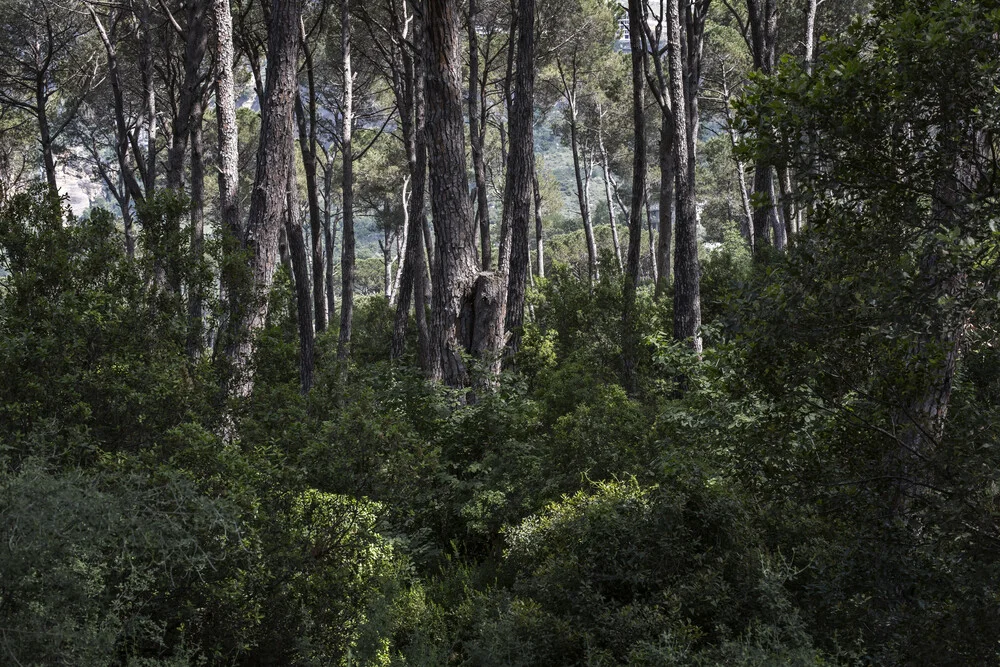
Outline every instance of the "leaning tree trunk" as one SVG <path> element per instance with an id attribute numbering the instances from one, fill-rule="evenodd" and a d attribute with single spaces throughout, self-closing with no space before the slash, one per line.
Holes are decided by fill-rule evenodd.
<path id="1" fill-rule="evenodd" d="M 644 64 L 645 52 L 641 40 L 643 16 L 641 0 L 629 0 L 628 13 L 630 32 L 632 79 L 632 102 L 634 143 L 632 192 L 629 222 L 629 244 L 624 286 L 623 334 L 622 338 L 623 384 L 628 392 L 634 394 L 638 389 L 637 369 L 639 336 L 636 308 L 636 296 L 639 277 L 643 208 L 643 201 L 646 191 L 646 153 L 644 91 Z"/>
<path id="2" fill-rule="evenodd" d="M 609 222 L 611 227 L 613 247 L 618 265 L 620 271 L 624 272 L 624 267 L 619 238 L 617 222 L 614 209 L 611 184 L 610 165 L 607 151 L 604 143 L 603 132 L 603 118 L 602 116 L 598 129 L 598 137 L 599 149 L 604 180 L 605 195 L 609 213 Z"/>
<path id="3" fill-rule="evenodd" d="M 287 199 L 286 192 L 289 172 L 293 167 L 294 122 L 293 117 L 301 8 L 300 0 L 283 0 L 273 2 L 268 32 L 268 55 L 266 86 L 255 179 L 246 233 L 242 244 L 250 256 L 249 274 L 246 278 L 251 289 L 237 289 L 230 293 L 230 333 L 224 352 L 230 366 L 226 390 L 237 397 L 248 397 L 253 387 L 252 360 L 254 352 L 254 336 L 264 326 L 268 310 L 267 296 L 271 285 L 278 257 L 278 235 L 283 226 Z"/>
<path id="4" fill-rule="evenodd" d="M 578 200 L 586 238 L 588 257 L 588 276 L 590 284 L 593 285 L 594 280 L 599 280 L 599 272 L 597 264 L 597 258 L 596 241 L 590 216 L 589 195 L 585 180 L 589 181 L 589 176 L 585 179 L 578 136 L 578 124 L 575 100 L 569 106 L 571 147 Z"/>
<path id="5" fill-rule="evenodd" d="M 343 164 L 342 195 L 343 230 L 342 253 L 342 281 L 341 316 L 337 355 L 339 360 L 345 360 L 349 356 L 353 319 L 355 264 L 355 248 L 353 174 L 353 151 L 352 142 L 353 120 L 353 74 L 351 62 L 351 28 L 349 0 L 341 0 L 342 33 L 341 37 L 343 98 L 342 113 L 342 140 L 341 144 Z"/>

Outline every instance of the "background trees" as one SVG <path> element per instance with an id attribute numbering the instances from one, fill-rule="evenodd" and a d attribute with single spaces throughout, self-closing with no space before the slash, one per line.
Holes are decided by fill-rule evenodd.
<path id="1" fill-rule="evenodd" d="M 232 2 L 195 7 L 164 2 L 71 3 L 81 36 L 57 61 L 46 86 L 48 119 L 66 127 L 51 146 L 61 200 L 50 186 L 37 115 L 26 106 L 0 105 L 0 542 L 0 654 L 10 663 L 249 664 L 996 664 L 998 631 L 997 408 L 1000 403 L 996 331 L 998 12 L 989 2 L 881 1 L 844 32 L 852 4 L 631 3 L 626 36 L 623 7 L 599 2 Z M 754 32 L 763 25 L 774 60 L 771 73 L 754 72 Z M 754 188 L 752 171 L 772 179 Z"/>

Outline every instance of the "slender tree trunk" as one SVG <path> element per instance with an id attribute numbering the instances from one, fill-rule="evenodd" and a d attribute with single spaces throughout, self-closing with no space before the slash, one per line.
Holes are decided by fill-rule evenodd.
<path id="1" fill-rule="evenodd" d="M 533 184 L 534 208 L 536 239 L 536 260 L 537 264 L 536 273 L 539 278 L 545 278 L 544 257 L 544 244 L 542 218 L 541 210 L 542 206 L 542 199 L 537 174 L 537 167 L 533 172 L 532 178 Z"/>
<path id="2" fill-rule="evenodd" d="M 319 186 L 317 172 L 317 128 L 318 124 L 315 81 L 312 51 L 308 46 L 304 46 L 303 50 L 307 83 L 307 105 L 303 105 L 299 95 L 296 100 L 296 114 L 298 122 L 299 142 L 306 179 L 307 197 L 311 238 L 311 256 L 314 310 L 317 331 L 323 331 L 327 325 L 326 299 L 324 295 L 322 225 L 319 201 Z"/>
<path id="3" fill-rule="evenodd" d="M 603 136 L 603 116 L 598 131 L 599 150 L 601 159 L 606 200 L 609 212 L 609 219 L 612 235 L 613 246 L 618 265 L 620 271 L 624 272 L 624 264 L 623 264 L 620 244 L 617 225 L 612 198 L 611 185 L 610 166 Z"/>
<path id="4" fill-rule="evenodd" d="M 184 75 L 176 115 L 173 122 L 173 140 L 168 151 L 167 174 L 167 188 L 178 190 L 184 186 L 184 158 L 187 150 L 193 111 L 196 104 L 196 98 L 200 93 L 201 74 L 200 69 L 207 47 L 207 27 L 206 12 L 208 5 L 204 2 L 192 2 L 187 5 L 187 14 L 185 32 Z"/>
<path id="5" fill-rule="evenodd" d="M 675 198 L 675 182 L 676 178 L 674 166 L 674 131 L 671 113 L 661 113 L 660 143 L 658 153 L 658 159 L 660 171 L 659 195 L 660 203 L 656 254 L 657 276 L 654 298 L 659 299 L 665 294 L 671 279 L 671 240 L 673 232 L 673 221 Z"/>
<path id="6" fill-rule="evenodd" d="M 41 73 L 36 80 L 35 93 L 36 100 L 35 107 L 44 169 L 49 190 L 54 193 L 58 193 L 58 185 L 56 177 L 56 169 L 53 151 L 53 141 L 51 137 L 51 131 L 47 113 L 47 101 L 46 80 Z"/>
<path id="7" fill-rule="evenodd" d="M 353 151 L 352 142 L 353 120 L 353 73 L 351 61 L 351 35 L 350 0 L 341 0 L 342 34 L 341 38 L 343 75 L 342 136 L 341 144 L 343 164 L 342 196 L 343 200 L 342 210 L 343 216 L 341 319 L 338 343 L 338 359 L 344 360 L 349 356 L 352 333 L 355 268 L 355 248 L 353 174 Z"/>
<path id="8" fill-rule="evenodd" d="M 336 294 L 334 271 L 334 256 L 336 236 L 336 221 L 332 213 L 333 189 L 333 169 L 328 156 L 324 174 L 324 225 L 325 251 L 324 255 L 327 310 L 329 317 L 329 321 L 334 321 L 336 314 Z"/>
<path id="9" fill-rule="evenodd" d="M 156 185 L 157 163 L 156 144 L 157 138 L 155 66 L 152 50 L 152 45 L 154 30 L 152 24 L 152 12 L 148 1 L 143 1 L 137 15 L 141 28 L 141 38 L 139 42 L 139 61 L 142 79 L 144 110 L 144 121 L 147 145 L 146 152 L 146 167 L 143 175 L 145 196 L 149 197 L 153 195 Z M 221 69 L 227 66 L 223 60 L 225 56 L 222 50 L 221 32 L 224 28 L 220 26 L 219 4 L 225 1 L 226 24 L 228 28 L 229 59 L 228 63 L 230 78 L 232 74 L 232 26 L 228 0 L 214 0 L 217 30 L 219 31 L 218 69 L 221 77 Z"/>
<path id="10" fill-rule="evenodd" d="M 483 145 L 484 137 L 480 127 L 479 94 L 479 64 L 478 41 L 475 18 L 478 12 L 477 0 L 470 0 L 469 5 L 468 30 L 469 46 L 469 88 L 468 95 L 470 143 L 476 186 L 477 209 L 480 231 L 481 268 L 485 271 L 490 270 L 492 265 L 490 234 L 490 224 L 487 192 L 486 173 Z"/>
<path id="11" fill-rule="evenodd" d="M 652 280 L 654 285 L 658 283 L 658 271 L 655 242 L 654 237 L 654 227 L 650 204 L 650 199 L 648 189 L 644 195 L 644 208 L 647 227 L 647 238 Z"/>
<path id="12" fill-rule="evenodd" d="M 700 354 L 702 347 L 699 331 L 701 324 L 700 297 L 700 269 L 697 251 L 696 209 L 693 173 L 689 159 L 688 113 L 687 108 L 688 96 L 685 91 L 684 60 L 682 56 L 681 11 L 678 0 L 668 0 L 668 58 L 674 127 L 677 208 L 675 233 L 676 237 L 674 261 L 674 337 L 678 340 L 689 340 L 695 352 Z"/>
<path id="13" fill-rule="evenodd" d="M 218 128 L 218 178 L 223 229 L 238 243 L 243 237 L 238 198 L 239 161 L 238 144 L 238 128 L 236 112 L 235 81 L 233 66 L 235 55 L 233 43 L 232 21 L 229 0 L 213 0 L 215 18 L 217 55 L 216 72 L 216 112 Z"/>
<path id="14" fill-rule="evenodd" d="M 203 113 L 202 94 L 200 90 L 193 109 L 190 133 L 191 153 L 191 210 L 190 214 L 191 234 L 190 251 L 193 264 L 197 268 L 204 260 L 204 185 L 205 173 L 203 157 Z M 188 309 L 189 329 L 187 347 L 189 357 L 196 358 L 203 352 L 205 339 L 203 317 L 204 286 L 198 280 L 199 271 L 195 271 L 195 281 L 188 286 Z"/>
<path id="15" fill-rule="evenodd" d="M 412 189 L 408 204 L 408 218 L 413 229 L 407 236 L 403 271 L 396 311 L 390 358 L 399 359 L 404 352 L 406 332 L 409 320 L 410 300 L 412 295 L 418 334 L 418 353 L 420 366 L 428 371 L 430 364 L 425 292 L 427 279 L 422 231 L 427 223 L 425 206 L 427 166 L 427 154 L 425 134 L 425 106 L 424 101 L 423 30 L 419 19 L 415 19 L 413 39 L 415 54 L 404 51 L 402 55 L 404 76 L 401 112 L 404 138 L 408 151 L 408 160 Z"/>
<path id="16" fill-rule="evenodd" d="M 578 138 L 578 125 L 575 101 L 569 105 L 570 121 L 571 149 L 572 153 L 578 200 L 586 238 L 588 257 L 588 275 L 590 284 L 599 279 L 596 244 L 592 223 L 590 218 L 589 195 L 585 180 L 589 181 L 589 176 L 585 178 Z"/>
<path id="17" fill-rule="evenodd" d="M 505 212 L 509 205 L 512 233 L 511 258 L 507 294 L 505 329 L 510 334 L 509 351 L 513 354 L 519 350 L 522 336 L 526 291 L 530 259 L 528 236 L 531 214 L 534 165 L 533 117 L 534 105 L 534 42 L 535 0 L 519 0 L 517 70 L 511 122 L 511 151 L 507 174 Z"/>
<path id="18" fill-rule="evenodd" d="M 457 0 L 427 0 L 425 11 L 426 21 L 427 54 L 425 58 L 427 99 L 435 101 L 428 106 L 427 122 L 431 204 L 435 230 L 435 254 L 433 275 L 430 377 L 459 387 L 466 383 L 467 373 L 461 354 L 461 349 L 471 350 L 472 328 L 469 324 L 472 307 L 477 258 L 474 226 L 470 217 L 465 167 L 464 124 L 462 105 L 461 62 Z"/>
<path id="19" fill-rule="evenodd" d="M 266 88 L 255 179 L 244 245 L 251 255 L 248 277 L 251 290 L 236 290 L 229 294 L 231 334 L 225 347 L 232 375 L 226 386 L 229 392 L 240 397 L 248 397 L 253 387 L 252 364 L 255 334 L 264 326 L 268 310 L 267 294 L 272 283 L 278 252 L 278 235 L 283 226 L 287 203 L 288 171 L 293 168 L 294 113 L 299 29 L 301 10 L 300 0 L 281 0 L 273 3 L 268 30 L 268 55 Z"/>
<path id="20" fill-rule="evenodd" d="M 308 256 L 302 226 L 298 218 L 297 185 L 295 170 L 289 168 L 287 188 L 287 210 L 284 219 L 291 257 L 295 288 L 297 312 L 297 326 L 299 334 L 300 386 L 303 394 L 308 393 L 312 386 L 314 362 L 314 321 L 312 307 L 312 293 L 308 265 Z"/>
<path id="21" fill-rule="evenodd" d="M 641 41 L 643 17 L 641 0 L 629 0 L 628 8 L 631 54 L 633 134 L 633 173 L 632 194 L 629 221 L 629 241 L 627 269 L 625 275 L 623 299 L 622 374 L 623 383 L 628 393 L 635 394 L 638 390 L 637 371 L 639 336 L 636 308 L 636 296 L 639 277 L 643 204 L 646 192 L 646 149 L 644 95 L 645 50 Z"/>
<path id="22" fill-rule="evenodd" d="M 805 38 L 804 42 L 805 44 L 804 63 L 807 74 L 812 75 L 815 61 L 815 27 L 818 5 L 818 0 L 807 0 Z"/>

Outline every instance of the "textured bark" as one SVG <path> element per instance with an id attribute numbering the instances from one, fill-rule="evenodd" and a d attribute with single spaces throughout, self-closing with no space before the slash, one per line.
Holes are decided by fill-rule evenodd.
<path id="1" fill-rule="evenodd" d="M 229 0 L 213 0 L 216 30 L 216 112 L 218 128 L 218 179 L 223 227 L 237 242 L 243 237 L 238 201 L 238 180 L 239 176 L 238 131 L 236 111 L 235 84 L 233 66 L 235 55 L 233 43 L 232 21 Z"/>
<path id="2" fill-rule="evenodd" d="M 156 186 L 157 164 L 157 154 L 156 147 L 157 137 L 155 67 L 152 51 L 152 43 L 154 31 L 151 8 L 148 1 L 144 1 L 137 9 L 136 15 L 141 27 L 142 37 L 139 41 L 139 61 L 143 87 L 144 121 L 147 143 L 145 165 L 143 176 L 145 196 L 152 196 Z M 228 62 L 230 77 L 232 76 L 233 49 L 232 44 L 232 29 L 228 0 L 214 0 L 216 15 L 216 25 L 220 26 L 219 4 L 224 2 L 228 31 L 229 57 L 228 61 L 223 61 L 225 54 L 220 40 L 218 49 L 219 71 Z"/>
<path id="3" fill-rule="evenodd" d="M 627 267 L 625 275 L 623 301 L 622 374 L 623 384 L 628 392 L 634 394 L 638 391 L 637 373 L 638 349 L 638 324 L 636 310 L 636 297 L 639 275 L 643 205 L 646 192 L 646 156 L 644 90 L 645 50 L 641 41 L 643 17 L 641 0 L 629 0 L 628 11 L 631 53 L 632 102 L 634 141 L 632 194 L 629 221 L 629 241 Z"/>
<path id="4" fill-rule="evenodd" d="M 804 60 L 806 72 L 811 75 L 813 71 L 815 60 L 815 27 L 818 5 L 818 0 L 807 0 L 806 23 L 804 45 Z"/>
<path id="5" fill-rule="evenodd" d="M 674 139 L 672 117 L 670 113 L 662 113 L 658 157 L 660 172 L 659 195 L 660 203 L 656 253 L 657 279 L 655 289 L 655 298 L 659 299 L 665 294 L 671 280 L 671 243 L 673 231 L 673 218 L 675 207 Z"/>
<path id="6" fill-rule="evenodd" d="M 774 178 L 772 165 L 759 159 L 754 167 L 754 195 L 760 202 L 754 212 L 753 223 L 754 249 L 758 254 L 773 240 L 774 246 L 780 250 L 785 247 L 785 230 L 778 211 L 778 203 L 775 195 Z M 777 22 L 776 0 L 747 0 L 748 18 L 752 56 L 755 69 L 765 74 L 773 73 L 775 61 Z"/>
<path id="7" fill-rule="evenodd" d="M 191 161 L 191 204 L 190 221 L 191 229 L 190 252 L 194 266 L 198 266 L 204 261 L 204 183 L 205 177 L 203 135 L 203 112 L 202 95 L 200 91 L 192 112 L 192 121 L 190 129 Z M 192 359 L 200 356 L 204 349 L 205 336 L 203 318 L 204 285 L 200 284 L 195 277 L 195 282 L 188 286 L 188 330 L 187 353 Z"/>
<path id="8" fill-rule="evenodd" d="M 349 354 L 352 334 L 355 268 L 354 194 L 353 189 L 353 150 L 352 143 L 353 121 L 353 72 L 351 62 L 351 24 L 349 0 L 341 0 L 342 36 L 341 34 L 343 99 L 342 110 L 342 138 L 341 145 L 343 165 L 342 193 L 343 233 L 341 268 L 342 278 L 341 315 L 337 354 L 339 360 L 345 360 Z"/>
<path id="9" fill-rule="evenodd" d="M 232 375 L 227 388 L 234 396 L 245 397 L 251 393 L 253 385 L 252 362 L 255 335 L 264 325 L 267 314 L 267 294 L 271 286 L 278 256 L 278 235 L 283 226 L 287 202 L 288 171 L 293 168 L 294 101 L 296 94 L 296 79 L 299 27 L 301 8 L 300 0 L 274 0 L 268 30 L 268 55 L 266 88 L 255 179 L 246 233 L 242 244 L 250 253 L 249 290 L 237 289 L 229 294 L 231 332 L 225 351 Z"/>
<path id="10" fill-rule="evenodd" d="M 699 331 L 701 324 L 700 297 L 700 269 L 697 251 L 696 208 L 693 174 L 688 151 L 689 145 L 687 101 L 688 97 L 685 91 L 684 63 L 682 49 L 681 20 L 679 0 L 668 0 L 668 57 L 674 125 L 676 185 L 677 208 L 676 213 L 674 271 L 674 338 L 680 340 L 689 340 L 695 352 L 700 353 L 702 348 Z"/>
<path id="11" fill-rule="evenodd" d="M 491 251 L 489 210 L 487 192 L 486 171 L 483 146 L 485 128 L 481 128 L 479 104 L 479 53 L 475 17 L 478 12 L 477 0 L 470 0 L 469 5 L 468 30 L 469 46 L 469 83 L 468 100 L 470 145 L 476 185 L 477 216 L 480 232 L 481 266 L 483 270 L 490 270 L 492 264 Z"/>
<path id="12" fill-rule="evenodd" d="M 428 0 L 426 4 L 426 99 L 435 101 L 427 109 L 427 130 L 430 177 L 430 197 L 435 230 L 431 334 L 431 360 L 429 376 L 453 386 L 463 386 L 467 380 L 467 371 L 461 357 L 461 349 L 471 349 L 471 331 L 459 331 L 459 319 L 464 308 L 471 307 L 477 260 L 474 226 L 469 214 L 469 201 L 465 168 L 464 126 L 462 99 L 461 64 L 457 0 Z"/>
<path id="13" fill-rule="evenodd" d="M 644 209 L 647 226 L 647 237 L 649 257 L 652 277 L 652 281 L 654 285 L 659 282 L 657 273 L 658 269 L 656 259 L 656 250 L 654 236 L 654 225 L 652 217 L 648 187 L 647 182 L 647 191 L 643 194 Z"/>
<path id="14" fill-rule="evenodd" d="M 294 169 L 288 169 L 287 210 L 284 218 L 292 264 L 295 286 L 297 325 L 299 335 L 300 387 L 303 394 L 308 393 L 312 386 L 314 362 L 314 324 L 312 306 L 312 293 L 309 274 L 307 253 L 302 226 L 298 218 L 297 186 Z"/>
<path id="15" fill-rule="evenodd" d="M 523 327 L 525 300 L 530 258 L 528 234 L 531 217 L 534 165 L 533 119 L 534 103 L 534 40 L 535 0 L 520 0 L 518 10 L 518 35 L 517 70 L 511 120 L 511 151 L 508 165 L 504 216 L 510 215 L 511 233 L 511 254 L 506 299 L 505 330 L 510 334 L 509 351 L 514 354 L 519 350 Z"/>
<path id="16" fill-rule="evenodd" d="M 533 186 L 534 209 L 536 240 L 536 273 L 539 278 L 545 278 L 544 257 L 544 244 L 542 218 L 541 210 L 542 204 L 542 199 L 537 174 L 537 167 L 533 172 L 532 176 Z"/>

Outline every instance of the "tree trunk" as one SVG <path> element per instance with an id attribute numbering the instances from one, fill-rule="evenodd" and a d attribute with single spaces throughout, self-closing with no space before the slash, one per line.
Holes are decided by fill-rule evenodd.
<path id="1" fill-rule="evenodd" d="M 217 40 L 216 87 L 216 111 L 218 130 L 219 173 L 218 178 L 223 229 L 238 243 L 243 237 L 238 200 L 239 159 L 238 148 L 238 128 L 236 112 L 235 82 L 233 66 L 235 56 L 233 44 L 232 21 L 229 0 L 213 0 Z"/>
<path id="2" fill-rule="evenodd" d="M 200 272 L 196 269 L 204 262 L 204 180 L 205 174 L 203 156 L 203 114 L 202 91 L 198 93 L 193 110 L 190 132 L 191 154 L 191 210 L 190 215 L 191 233 L 190 250 L 192 263 L 196 268 L 193 281 L 188 287 L 188 312 L 189 328 L 187 346 L 187 351 L 190 358 L 194 359 L 202 354 L 205 339 L 203 317 L 204 287 L 198 277 Z"/>
<path id="3" fill-rule="evenodd" d="M 315 317 L 317 331 L 323 331 L 327 324 L 326 300 L 324 293 L 324 271 L 321 212 L 320 212 L 317 171 L 317 118 L 316 101 L 311 52 L 305 47 L 305 54 L 307 79 L 308 109 L 303 105 L 300 96 L 296 96 L 296 114 L 298 125 L 299 143 L 305 175 L 310 228 L 313 298 L 313 310 Z"/>
<path id="4" fill-rule="evenodd" d="M 341 268 L 342 274 L 341 319 L 337 353 L 338 359 L 344 360 L 349 356 L 352 333 L 355 267 L 355 248 L 353 174 L 353 153 L 352 142 L 353 120 L 353 72 L 351 62 L 351 37 L 350 0 L 341 0 L 342 33 L 341 37 L 343 82 L 342 129 L 342 140 L 341 145 L 343 164 L 342 195 L 343 229 L 342 256 Z"/>
<path id="5" fill-rule="evenodd" d="M 642 44 L 642 25 L 644 21 L 641 0 L 629 0 L 628 11 L 631 53 L 633 131 L 633 177 L 629 224 L 629 242 L 627 270 L 625 274 L 623 299 L 622 376 L 624 387 L 632 395 L 638 391 L 637 371 L 639 336 L 636 308 L 636 296 L 639 277 L 643 204 L 646 192 L 646 151 L 644 93 L 645 50 Z"/>
<path id="6" fill-rule="evenodd" d="M 297 312 L 297 326 L 299 334 L 300 384 L 302 394 L 308 393 L 312 386 L 314 362 L 314 321 L 312 307 L 312 293 L 309 274 L 307 253 L 302 226 L 298 218 L 297 185 L 295 169 L 288 169 L 287 210 L 284 219 L 292 263 L 292 269 L 294 277 Z"/>
<path id="7" fill-rule="evenodd" d="M 325 274 L 325 279 L 327 306 L 327 311 L 329 315 L 329 321 L 333 321 L 336 315 L 336 306 L 334 268 L 334 256 L 336 236 L 336 221 L 332 214 L 333 188 L 333 170 L 329 155 L 324 170 L 324 200 Z"/>
<path id="8" fill-rule="evenodd" d="M 178 189 L 183 188 L 184 176 L 184 163 L 196 99 L 200 95 L 201 81 L 200 69 L 207 47 L 207 22 L 206 18 L 207 2 L 192 2 L 187 5 L 187 14 L 185 30 L 184 76 L 177 107 L 177 114 L 173 120 L 173 140 L 168 151 L 167 174 L 167 188 Z"/>
<path id="9" fill-rule="evenodd" d="M 542 205 L 542 201 L 536 168 L 533 172 L 532 178 L 533 184 L 534 208 L 536 239 L 536 260 L 537 264 L 536 273 L 539 278 L 545 278 L 544 257 L 544 246 L 542 218 L 541 209 Z"/>
<path id="10" fill-rule="evenodd" d="M 675 207 L 675 175 L 673 150 L 674 146 L 674 131 L 671 113 L 661 113 L 660 141 L 658 155 L 660 174 L 659 194 L 660 202 L 656 257 L 657 277 L 654 296 L 658 300 L 665 294 L 671 279 L 671 239 L 673 232 L 673 218 Z"/>
<path id="11" fill-rule="evenodd" d="M 491 269 L 492 261 L 491 254 L 490 225 L 484 153 L 483 147 L 484 137 L 480 124 L 479 95 L 479 67 L 478 36 L 476 30 L 475 16 L 478 12 L 477 0 L 470 0 L 469 5 L 468 30 L 469 46 L 469 87 L 468 98 L 470 143 L 476 186 L 477 210 L 480 232 L 480 248 L 482 260 L 482 270 L 487 271 Z"/>
<path id="12" fill-rule="evenodd" d="M 49 190 L 54 193 L 58 193 L 58 184 L 56 178 L 56 169 L 53 151 L 53 141 L 51 137 L 51 131 L 47 113 L 47 98 L 46 79 L 42 71 L 36 79 L 35 93 L 36 101 L 35 107 L 44 169 Z"/>
<path id="13" fill-rule="evenodd" d="M 700 297 L 700 269 L 697 251 L 696 209 L 694 183 L 689 154 L 688 112 L 687 107 L 688 97 L 685 90 L 684 63 L 682 51 L 681 18 L 679 0 L 668 0 L 668 58 L 674 126 L 677 211 L 676 215 L 674 269 L 674 337 L 678 340 L 689 340 L 694 351 L 700 354 L 702 347 L 699 331 L 701 324 Z"/>
<path id="14" fill-rule="evenodd" d="M 509 214 L 511 222 L 511 256 L 507 294 L 505 328 L 510 336 L 508 351 L 512 354 L 519 350 L 522 334 L 526 291 L 530 258 L 528 236 L 531 215 L 534 162 L 533 124 L 534 98 L 534 40 L 535 0 L 519 0 L 517 70 L 511 122 L 511 151 L 508 165 L 506 186 L 505 217 Z"/>
<path id="15" fill-rule="evenodd" d="M 584 170 L 578 138 L 578 126 L 575 100 L 569 104 L 570 120 L 571 149 L 572 153 L 578 200 L 586 238 L 588 257 L 588 276 L 591 286 L 595 280 L 599 280 L 599 273 L 597 262 L 596 242 L 590 217 L 589 198 L 588 188 L 585 183 Z M 585 179 L 589 182 L 589 176 Z"/>
<path id="16" fill-rule="evenodd" d="M 654 226 L 651 211 L 648 188 L 643 197 L 644 203 L 644 209 L 647 226 L 647 237 L 649 256 L 651 268 L 652 281 L 654 285 L 659 282 L 655 242 L 654 239 Z"/>
<path id="17" fill-rule="evenodd" d="M 470 217 L 465 165 L 464 126 L 462 102 L 461 63 L 457 0 L 428 0 L 425 7 L 427 48 L 425 61 L 427 99 L 435 101 L 428 108 L 426 124 L 429 150 L 430 192 L 435 231 L 431 334 L 431 356 L 430 377 L 453 386 L 463 386 L 467 379 L 467 371 L 461 356 L 461 349 L 471 350 L 471 328 L 459 329 L 459 320 L 469 324 L 469 318 L 462 318 L 464 310 L 471 310 L 477 263 L 474 225 Z"/>
<path id="18" fill-rule="evenodd" d="M 807 74 L 812 75 L 815 61 L 815 27 L 818 5 L 818 0 L 807 0 L 805 38 L 804 42 L 805 46 L 804 61 L 805 67 Z"/>
<path id="19" fill-rule="evenodd" d="M 616 220 L 612 198 L 610 168 L 609 161 L 603 137 L 603 117 L 602 115 L 598 131 L 599 148 L 604 178 L 605 195 L 609 212 L 609 221 L 612 233 L 613 246 L 618 265 L 620 271 L 624 272 L 624 268 Z"/>
<path id="20" fill-rule="evenodd" d="M 282 0 L 273 2 L 268 31 L 268 57 L 266 87 L 255 180 L 244 244 L 250 255 L 249 290 L 236 290 L 229 294 L 231 334 L 225 348 L 231 375 L 227 385 L 228 391 L 238 397 L 248 397 L 253 387 L 252 364 L 255 334 L 265 325 L 268 305 L 267 297 L 272 281 L 277 259 L 279 230 L 283 227 L 287 200 L 288 171 L 293 168 L 294 106 L 301 7 L 300 0 Z"/>

